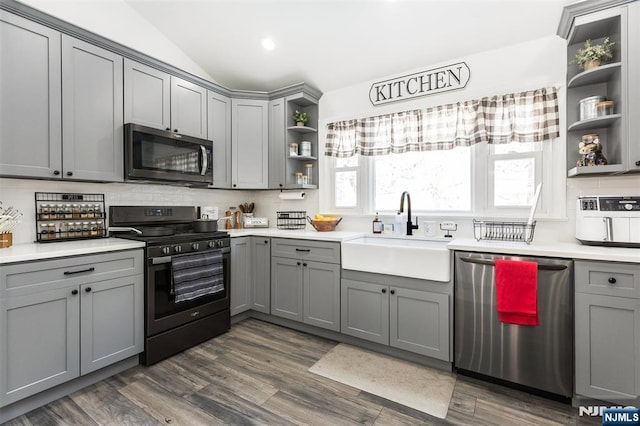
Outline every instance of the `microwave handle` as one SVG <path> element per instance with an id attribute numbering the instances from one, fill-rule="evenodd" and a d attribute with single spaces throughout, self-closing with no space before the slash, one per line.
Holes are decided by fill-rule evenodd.
<path id="1" fill-rule="evenodd" d="M 202 163 L 201 174 L 202 176 L 206 175 L 206 174 L 208 167 L 208 159 L 206 151 L 206 148 L 202 145 L 200 145 L 200 148 L 202 156 Z"/>

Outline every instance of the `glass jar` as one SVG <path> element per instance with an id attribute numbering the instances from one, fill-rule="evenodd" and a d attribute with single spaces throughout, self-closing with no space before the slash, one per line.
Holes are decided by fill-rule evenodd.
<path id="1" fill-rule="evenodd" d="M 49 239 L 48 229 L 48 225 L 46 223 L 42 223 L 41 225 L 40 223 L 39 229 L 40 239 Z"/>
<path id="2" fill-rule="evenodd" d="M 97 222 L 95 221 L 91 221 L 90 224 L 90 235 L 93 236 L 97 236 L 98 234 Z"/>
<path id="3" fill-rule="evenodd" d="M 92 204 L 88 204 L 87 207 L 87 218 L 93 218 L 95 217 L 94 212 L 94 205 Z"/>
<path id="4" fill-rule="evenodd" d="M 72 218 L 76 219 L 79 218 L 80 218 L 80 205 L 78 204 L 72 204 Z"/>
<path id="5" fill-rule="evenodd" d="M 311 185 L 312 183 L 313 185 L 313 164 L 311 163 L 306 163 L 305 166 L 305 174 L 307 182 L 306 183 Z"/>
<path id="6" fill-rule="evenodd" d="M 96 222 L 97 227 L 98 235 L 103 236 L 104 234 L 104 228 L 103 221 L 100 220 Z"/>
<path id="7" fill-rule="evenodd" d="M 75 227 L 74 222 L 67 222 L 66 227 L 66 235 L 68 238 L 72 238 L 76 236 L 75 233 Z"/>
<path id="8" fill-rule="evenodd" d="M 608 115 L 612 115 L 613 113 L 614 105 L 613 101 L 604 101 L 596 103 L 596 113 L 598 117 L 606 116 Z"/>
<path id="9" fill-rule="evenodd" d="M 99 218 L 103 217 L 102 214 L 102 208 L 100 204 L 94 204 L 93 207 L 94 213 L 94 217 Z"/>
<path id="10" fill-rule="evenodd" d="M 50 219 L 50 206 L 47 204 L 40 204 L 39 211 L 41 220 Z"/>
<path id="11" fill-rule="evenodd" d="M 80 218 L 87 218 L 88 216 L 88 208 L 87 204 L 81 204 L 80 207 Z"/>
<path id="12" fill-rule="evenodd" d="M 293 142 L 289 144 L 289 156 L 297 156 L 298 154 L 298 143 L 294 142 Z"/>
<path id="13" fill-rule="evenodd" d="M 56 231 L 56 224 L 54 223 L 48 223 L 47 226 L 47 231 L 49 235 L 49 239 L 54 239 L 58 237 Z"/>
<path id="14" fill-rule="evenodd" d="M 71 204 L 66 204 L 64 207 L 64 218 L 67 219 L 71 219 L 72 217 L 72 208 Z"/>
<path id="15" fill-rule="evenodd" d="M 303 175 L 305 175 L 301 172 L 296 172 L 295 174 L 296 184 L 301 185 L 303 184 Z"/>
<path id="16" fill-rule="evenodd" d="M 75 237 L 81 237 L 82 235 L 82 223 L 80 222 L 76 222 L 74 223 Z"/>
<path id="17" fill-rule="evenodd" d="M 86 236 L 90 236 L 89 222 L 87 221 L 83 222 L 82 223 L 81 231 L 83 233 L 81 234 L 83 237 Z"/>

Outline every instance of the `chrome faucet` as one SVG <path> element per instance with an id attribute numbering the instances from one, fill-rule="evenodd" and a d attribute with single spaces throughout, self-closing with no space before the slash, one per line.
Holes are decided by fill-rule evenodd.
<path id="1" fill-rule="evenodd" d="M 418 225 L 413 225 L 411 219 L 411 199 L 409 193 L 406 191 L 404 191 L 401 196 L 400 207 L 400 213 L 404 212 L 404 201 L 406 195 L 407 205 L 407 213 L 408 217 L 407 224 L 406 229 L 407 227 L 406 235 L 412 235 L 412 230 L 418 229 Z M 417 221 L 417 215 L 416 217 L 416 223 Z"/>

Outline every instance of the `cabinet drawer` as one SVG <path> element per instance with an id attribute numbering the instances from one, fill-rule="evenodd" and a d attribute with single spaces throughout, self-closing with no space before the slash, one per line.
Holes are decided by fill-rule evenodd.
<path id="1" fill-rule="evenodd" d="M 340 243 L 336 242 L 315 241 L 305 240 L 290 239 L 272 238 L 272 256 L 292 258 L 316 261 L 332 263 L 340 263 Z"/>
<path id="2" fill-rule="evenodd" d="M 0 273 L 0 298 L 19 296 L 47 290 L 51 290 L 88 282 L 92 282 L 144 273 L 143 258 L 143 251 L 142 249 L 74 257 L 43 261 L 26 262 L 3 267 Z"/>
<path id="3" fill-rule="evenodd" d="M 635 264 L 591 261 L 575 261 L 576 292 L 636 298 L 640 298 L 640 264 Z"/>

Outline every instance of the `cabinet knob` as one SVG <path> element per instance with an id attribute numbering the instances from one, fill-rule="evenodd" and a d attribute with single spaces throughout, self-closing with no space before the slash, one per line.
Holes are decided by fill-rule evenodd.
<path id="1" fill-rule="evenodd" d="M 236 184 L 233 184 L 231 185 L 235 188 L 237 185 Z"/>
<path id="2" fill-rule="evenodd" d="M 65 174 L 68 176 L 73 176 L 73 172 L 71 171 L 69 171 Z"/>
<path id="3" fill-rule="evenodd" d="M 90 287 L 86 287 L 85 289 L 85 293 L 86 292 L 88 293 L 92 291 L 92 288 Z"/>
<path id="4" fill-rule="evenodd" d="M 264 243 L 267 244 L 268 244 L 268 240 L 265 240 Z"/>
<path id="5" fill-rule="evenodd" d="M 638 161 L 636 161 L 635 164 L 636 166 L 640 166 L 640 160 Z"/>
<path id="6" fill-rule="evenodd" d="M 174 132 L 178 133 L 178 129 L 177 128 L 173 130 Z"/>
<path id="7" fill-rule="evenodd" d="M 386 288 L 383 288 L 382 291 L 382 293 L 386 293 L 387 292 Z"/>
<path id="8" fill-rule="evenodd" d="M 297 265 L 300 266 L 301 264 L 301 262 L 297 262 Z"/>
<path id="9" fill-rule="evenodd" d="M 395 290 L 393 288 L 391 291 L 390 289 L 390 294 L 394 295 L 395 294 Z"/>
<path id="10" fill-rule="evenodd" d="M 54 170 L 53 173 L 53 175 L 57 175 L 56 176 L 60 175 L 60 171 L 58 170 Z"/>
<path id="11" fill-rule="evenodd" d="M 303 263 L 303 266 L 306 267 L 307 265 L 307 263 Z"/>
<path id="12" fill-rule="evenodd" d="M 608 281 L 610 284 L 615 284 L 617 281 L 615 277 L 610 277 L 609 276 Z"/>
<path id="13" fill-rule="evenodd" d="M 168 127 L 164 130 L 169 131 L 172 129 L 169 127 Z"/>
<path id="14" fill-rule="evenodd" d="M 78 294 L 78 290 L 76 289 L 72 290 L 71 293 L 72 295 L 76 295 Z"/>

